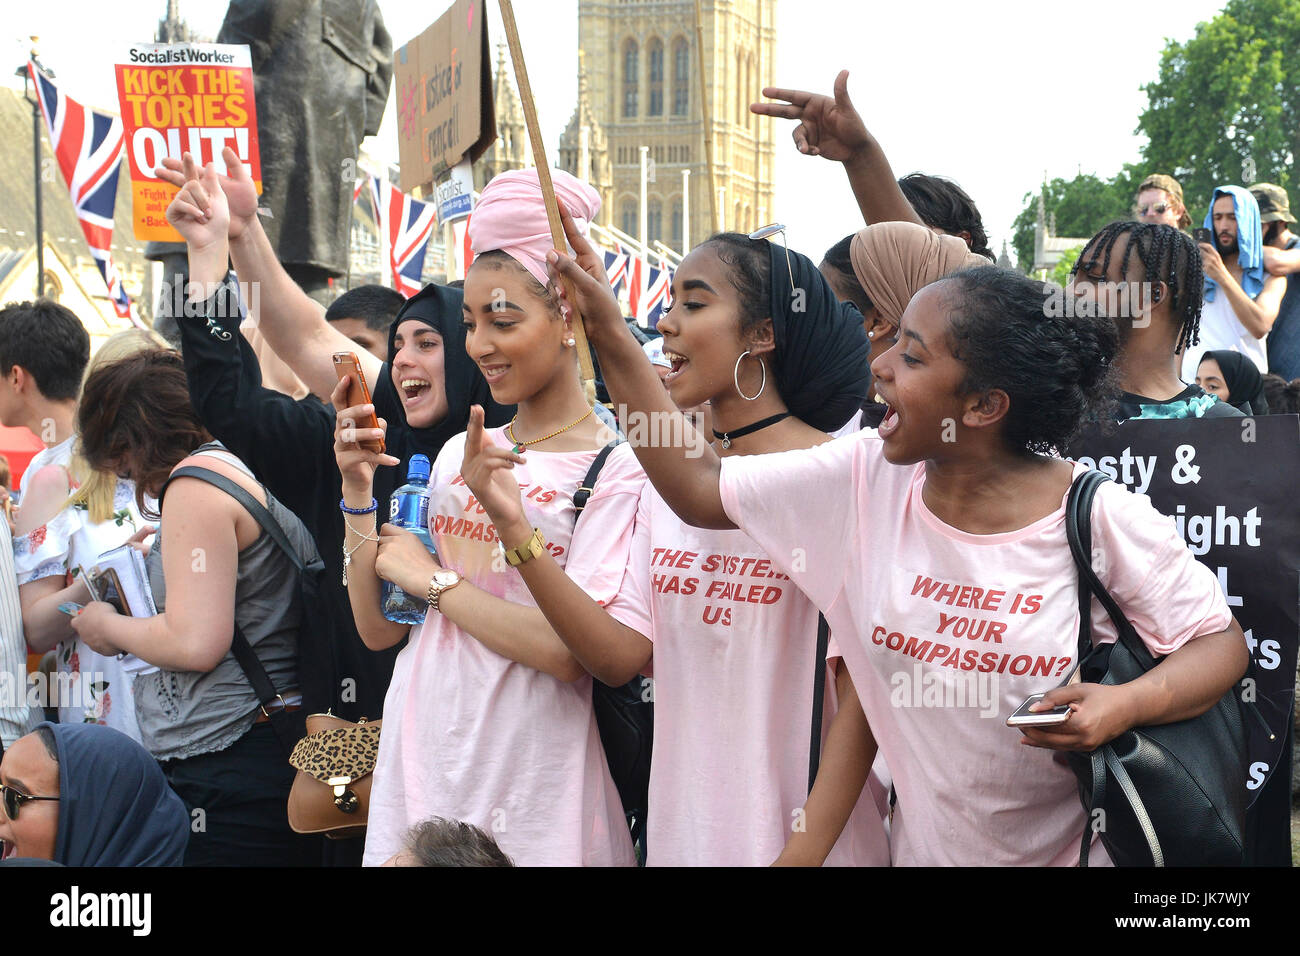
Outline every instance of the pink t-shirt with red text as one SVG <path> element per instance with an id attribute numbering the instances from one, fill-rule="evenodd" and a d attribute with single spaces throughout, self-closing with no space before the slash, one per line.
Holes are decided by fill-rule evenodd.
<path id="1" fill-rule="evenodd" d="M 609 773 L 593 712 L 591 677 L 568 683 L 497 654 L 443 616 L 432 612 L 410 632 L 409 643 L 398 656 L 384 708 L 384 724 L 371 798 L 364 863 L 377 866 L 399 851 L 408 828 L 435 815 L 471 823 L 487 831 L 515 864 L 581 866 L 636 864 L 620 799 Z M 530 450 L 511 473 L 520 485 L 527 519 L 546 536 L 548 550 L 563 567 L 574 550 L 587 556 L 586 572 L 574 579 L 598 602 L 607 603 L 618 590 L 626 565 L 644 474 L 629 447 L 621 446 L 609 455 L 576 535 L 572 498 L 595 457 L 596 451 L 565 453 Z M 519 573 L 504 562 L 492 523 L 460 478 L 465 434 L 448 440 L 431 469 L 429 520 L 440 564 L 487 592 L 514 604 L 537 606 Z M 500 428 L 485 433 L 496 446 L 510 447 Z"/>
<path id="2" fill-rule="evenodd" d="M 699 529 L 684 524 L 647 482 L 641 497 L 627 577 L 608 609 L 615 618 L 653 640 L 655 725 L 647 826 L 648 864 L 654 866 L 767 866 L 777 858 L 800 819 L 806 801 L 818 612 L 751 537 L 741 531 Z M 888 842 L 871 787 L 866 788 L 827 865 L 889 865 Z M 835 713 L 834 672 L 827 675 L 823 728 Z"/>
<path id="3" fill-rule="evenodd" d="M 1004 721 L 1029 695 L 1056 687 L 1075 662 L 1078 633 L 1077 573 L 1066 541 L 1064 507 L 1018 531 L 978 536 L 947 526 L 922 501 L 925 465 L 895 466 L 886 461 L 876 433 L 863 431 L 805 451 L 722 460 L 720 490 L 726 514 L 756 539 L 827 616 L 897 790 L 897 803 L 890 831 L 895 865 L 1075 865 L 1085 822 L 1074 775 L 1051 751 L 1021 745 L 1021 733 Z M 1194 559 L 1170 520 L 1155 511 L 1148 499 L 1109 482 L 1097 492 L 1092 515 L 1094 568 L 1152 653 L 1166 655 L 1195 637 L 1224 630 L 1232 617 L 1213 573 Z M 1093 601 L 1094 641 L 1114 641 L 1115 627 Z M 1107 862 L 1099 841 L 1093 840 L 1098 862 Z"/>

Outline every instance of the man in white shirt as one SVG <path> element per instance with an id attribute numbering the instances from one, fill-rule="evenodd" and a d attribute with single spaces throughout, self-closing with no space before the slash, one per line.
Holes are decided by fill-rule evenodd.
<path id="1" fill-rule="evenodd" d="M 1266 338 L 1278 314 L 1287 283 L 1283 277 L 1270 275 L 1263 269 L 1263 242 L 1258 203 L 1248 190 L 1237 186 L 1222 186 L 1215 189 L 1207 224 L 1213 231 L 1214 244 L 1200 242 L 1205 277 L 1208 281 L 1200 326 L 1200 341 L 1183 352 L 1182 377 L 1185 382 L 1195 381 L 1198 366 L 1203 353 L 1214 350 L 1228 350 L 1240 352 L 1250 357 L 1262 373 L 1268 371 Z"/>
<path id="2" fill-rule="evenodd" d="M 41 707 L 29 707 L 27 696 L 27 648 L 22 626 L 21 610 L 13 560 L 11 537 L 8 522 L 0 522 L 0 740 L 6 749 L 18 739 L 31 731 L 44 717 Z"/>

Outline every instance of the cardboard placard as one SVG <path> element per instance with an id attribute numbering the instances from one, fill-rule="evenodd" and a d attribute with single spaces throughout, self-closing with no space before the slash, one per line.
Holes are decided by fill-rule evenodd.
<path id="1" fill-rule="evenodd" d="M 191 152 L 199 163 L 215 162 L 219 174 L 226 172 L 221 153 L 224 146 L 231 146 L 246 166 L 260 194 L 261 177 L 251 57 L 248 45 L 188 44 L 133 44 L 115 70 L 132 188 L 134 235 L 140 240 L 183 241 L 179 233 L 166 222 L 165 211 L 179 189 L 153 177 L 153 169 L 167 156 L 180 159 L 183 152 Z"/>
<path id="2" fill-rule="evenodd" d="M 400 187 L 406 193 L 431 186 L 445 171 L 467 158 L 471 163 L 484 153 L 497 138 L 484 0 L 458 0 L 424 32 L 395 51 L 395 92 L 398 116 Z"/>

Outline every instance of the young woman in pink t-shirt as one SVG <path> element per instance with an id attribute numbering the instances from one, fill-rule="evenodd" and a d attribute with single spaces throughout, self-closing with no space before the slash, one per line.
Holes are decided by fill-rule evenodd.
<path id="1" fill-rule="evenodd" d="M 646 842 L 649 865 L 768 865 L 779 857 L 792 833 L 801 831 L 808 784 L 818 611 L 776 567 L 781 562 L 743 531 L 703 530 L 684 524 L 648 486 L 640 502 L 628 570 L 615 599 L 603 609 L 576 583 L 589 575 L 593 556 L 577 552 L 564 568 L 542 559 L 519 570 L 559 637 L 596 677 L 616 687 L 640 673 L 654 673 L 655 726 Z M 857 309 L 840 304 L 811 261 L 776 244 L 724 233 L 705 242 L 686 257 L 673 276 L 673 304 L 658 324 L 672 369 L 659 393 L 683 409 L 708 402 L 719 456 L 756 456 L 817 445 L 859 408 L 868 393 L 867 341 Z M 509 457 L 492 448 L 473 462 L 467 459 L 464 476 L 508 544 L 530 531 Z M 889 861 L 882 815 L 865 795 L 828 861 L 844 865 L 884 865 Z M 654 421 L 631 415 L 622 420 L 631 445 L 671 443 L 702 454 L 707 440 L 694 431 L 655 431 Z M 837 725 L 825 748 L 858 747 L 840 766 L 865 777 L 870 761 L 861 750 L 862 735 L 847 734 Z M 570 239 L 592 283 L 605 282 L 600 257 L 571 229 Z M 862 723 L 846 673 L 839 667 L 839 704 Z M 846 816 L 860 800 L 861 778 L 844 806 Z M 618 309 L 605 283 L 604 307 Z M 836 712 L 833 689 L 824 712 Z"/>
<path id="2" fill-rule="evenodd" d="M 364 862 L 379 865 L 400 851 L 409 828 L 434 816 L 464 821 L 490 832 L 504 852 L 518 865 L 633 865 L 635 858 L 620 800 L 609 773 L 592 709 L 591 679 L 546 622 L 511 564 L 546 554 L 563 566 L 575 550 L 591 558 L 581 582 L 598 600 L 610 601 L 622 578 L 644 476 L 628 448 L 613 451 L 577 532 L 572 498 L 599 450 L 615 437 L 595 416 L 578 380 L 574 333 L 544 286 L 544 251 L 551 245 L 535 169 L 500 175 L 485 188 L 469 231 L 476 257 L 464 288 L 465 348 L 480 366 L 498 403 L 519 406 L 510 425 L 484 433 L 477 405 L 471 448 L 492 447 L 515 464 L 512 477 L 530 527 L 522 538 L 501 540 L 460 475 L 467 442 L 464 434 L 449 440 L 431 467 L 429 525 L 437 550 L 435 559 L 412 534 L 385 525 L 375 533 L 372 490 L 374 468 L 399 462 L 357 446 L 384 431 L 354 425 L 373 412 L 373 406 L 340 409 L 336 443 L 347 523 L 347 584 L 358 631 L 368 646 L 379 650 L 410 637 L 396 662 L 388 695 L 370 808 Z M 428 600 L 426 617 L 413 627 L 388 621 L 380 611 L 381 579 Z M 556 189 L 588 222 L 600 207 L 592 187 L 554 170 Z M 332 395 L 337 408 L 346 402 L 346 383 Z"/>
<path id="3" fill-rule="evenodd" d="M 839 832 L 869 756 L 883 753 L 899 795 L 889 837 L 895 864 L 1076 864 L 1085 821 L 1072 772 L 1054 759 L 1054 749 L 1089 751 L 1134 726 L 1178 721 L 1204 712 L 1237 682 L 1248 664 L 1245 642 L 1212 572 L 1195 561 L 1172 525 L 1144 499 L 1112 483 L 1099 491 L 1092 511 L 1097 573 L 1154 654 L 1167 655 L 1158 669 L 1126 685 L 1075 684 L 1052 691 L 1073 663 L 1078 631 L 1077 574 L 1064 537 L 1064 500 L 1080 467 L 1045 454 L 1064 445 L 1109 388 L 1109 366 L 1119 343 L 1113 321 L 1059 317 L 1050 307 L 1048 287 L 1006 270 L 986 267 L 951 275 L 919 291 L 903 313 L 897 345 L 873 363 L 877 392 L 890 406 L 877 432 L 865 431 L 808 449 L 766 456 L 721 457 L 708 447 L 690 457 L 679 447 L 641 444 L 635 450 L 656 490 L 684 521 L 700 528 L 741 528 L 753 537 L 829 619 L 870 728 L 851 725 L 860 747 L 829 748 L 806 808 L 807 829 L 792 836 L 785 860 L 819 863 Z M 560 275 L 571 282 L 612 396 L 633 414 L 675 414 L 595 279 L 572 259 L 551 256 Z M 1005 726 L 1005 717 L 1030 694 L 1050 690 L 1039 709 L 1068 703 L 1072 714 L 1061 727 L 1017 731 Z M 1114 628 L 1094 606 L 1094 641 L 1114 640 Z"/>

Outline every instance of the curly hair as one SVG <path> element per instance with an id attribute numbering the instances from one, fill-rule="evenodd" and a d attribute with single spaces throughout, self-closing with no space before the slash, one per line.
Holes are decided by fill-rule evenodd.
<path id="1" fill-rule="evenodd" d="M 950 308 L 948 335 L 954 355 L 967 367 L 963 388 L 967 393 L 999 389 L 1011 399 L 1003 434 L 1011 449 L 1027 453 L 1043 453 L 1066 447 L 1085 422 L 1102 418 L 1116 397 L 1112 364 L 1119 345 L 1115 322 L 1105 317 L 1065 317 L 1052 305 L 1053 287 L 1010 270 L 989 266 L 960 271 L 942 279 Z"/>

